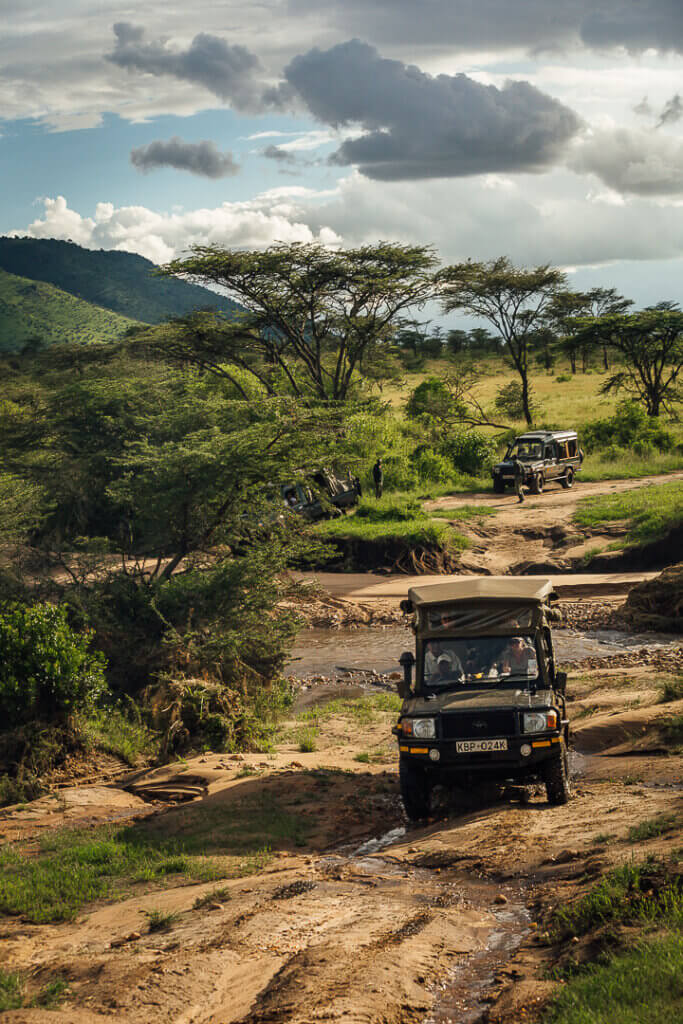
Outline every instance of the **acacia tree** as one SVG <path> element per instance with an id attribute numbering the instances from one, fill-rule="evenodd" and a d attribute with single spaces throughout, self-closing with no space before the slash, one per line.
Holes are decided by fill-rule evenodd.
<path id="1" fill-rule="evenodd" d="M 577 372 L 577 357 L 581 356 L 582 372 L 586 372 L 588 355 L 600 341 L 583 330 L 584 322 L 586 317 L 596 318 L 611 315 L 623 314 L 633 303 L 619 294 L 615 288 L 596 288 L 585 292 L 564 291 L 556 296 L 550 306 L 548 319 L 553 328 L 562 337 L 562 347 L 569 359 L 572 373 Z M 605 371 L 609 369 L 608 348 L 604 340 L 602 346 L 603 363 Z"/>
<path id="2" fill-rule="evenodd" d="M 161 269 L 162 273 L 220 287 L 245 308 L 244 314 L 230 320 L 211 314 L 197 314 L 163 328 L 155 334 L 167 355 L 202 365 L 216 373 L 229 375 L 231 365 L 252 374 L 268 393 L 274 393 L 283 377 L 294 396 L 345 401 L 367 349 L 392 342 L 403 311 L 422 307 L 435 293 L 436 254 L 430 247 L 380 243 L 336 252 L 316 243 L 276 244 L 262 251 L 246 251 L 210 246 L 196 246 L 189 257 L 173 261 Z"/>
<path id="3" fill-rule="evenodd" d="M 683 364 L 683 312 L 668 308 L 652 308 L 633 313 L 614 314 L 583 321 L 582 333 L 588 338 L 597 338 L 621 356 L 622 368 L 605 381 L 602 388 L 603 393 L 622 390 L 642 402 L 649 416 L 658 416 L 663 409 L 673 410 L 683 397 L 679 380 Z"/>
<path id="4" fill-rule="evenodd" d="M 536 332 L 544 323 L 550 304 L 566 283 L 562 272 L 547 265 L 529 269 L 515 267 L 507 257 L 501 257 L 487 262 L 465 262 L 445 268 L 439 275 L 445 311 L 462 310 L 486 320 L 496 329 L 508 351 L 521 380 L 522 403 L 525 419 L 529 425 L 533 421 L 530 398 L 529 373 L 529 358 L 532 341 Z"/>

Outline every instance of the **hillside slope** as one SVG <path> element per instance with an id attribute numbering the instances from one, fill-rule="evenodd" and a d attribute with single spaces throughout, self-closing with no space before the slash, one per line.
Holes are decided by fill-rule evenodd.
<path id="1" fill-rule="evenodd" d="M 113 341 L 123 336 L 128 329 L 137 324 L 136 320 L 96 306 L 49 284 L 6 273 L 0 269 L 0 351 L 7 352 L 19 351 L 31 341 L 43 347 L 56 343 L 74 342 L 83 343 Z"/>
<path id="2" fill-rule="evenodd" d="M 155 266 L 152 262 L 132 253 L 117 251 L 89 250 L 70 242 L 52 239 L 14 238 L 0 236 L 0 268 L 8 273 L 51 284 L 86 301 L 128 317 L 148 323 L 159 323 L 171 317 L 208 307 L 230 314 L 241 309 L 237 304 L 206 289 L 178 280 L 154 276 Z"/>

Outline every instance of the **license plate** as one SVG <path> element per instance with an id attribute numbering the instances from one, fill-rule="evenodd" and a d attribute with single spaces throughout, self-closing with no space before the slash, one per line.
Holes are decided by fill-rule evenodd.
<path id="1" fill-rule="evenodd" d="M 460 741 L 456 743 L 456 752 L 461 753 L 480 752 L 505 751 L 509 748 L 507 739 L 492 739 L 490 740 L 470 740 Z"/>

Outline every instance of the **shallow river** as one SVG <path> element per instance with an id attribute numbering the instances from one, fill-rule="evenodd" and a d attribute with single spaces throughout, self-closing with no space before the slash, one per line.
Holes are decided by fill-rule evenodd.
<path id="1" fill-rule="evenodd" d="M 313 629 L 302 631 L 299 636 L 286 671 L 301 678 L 306 678 L 316 675 L 335 676 L 340 669 L 364 670 L 385 673 L 399 670 L 398 659 L 404 650 L 414 650 L 414 636 L 409 628 L 401 626 L 375 626 L 352 629 Z M 553 635 L 558 661 L 568 661 L 591 657 L 602 657 L 642 648 L 664 648 L 674 643 L 680 643 L 680 639 L 663 634 L 647 633 L 632 634 L 613 630 L 579 631 L 570 630 L 558 630 Z"/>

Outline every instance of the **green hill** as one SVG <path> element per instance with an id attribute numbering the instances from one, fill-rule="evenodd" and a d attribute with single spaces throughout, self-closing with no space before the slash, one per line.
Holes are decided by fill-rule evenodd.
<path id="1" fill-rule="evenodd" d="M 171 278 L 156 277 L 152 274 L 156 268 L 152 262 L 132 253 L 117 251 L 89 250 L 70 242 L 53 239 L 13 238 L 0 236 L 0 268 L 8 273 L 51 284 L 85 301 L 134 319 L 153 324 L 199 309 L 214 308 L 226 313 L 233 313 L 241 308 L 238 304 L 204 288 Z"/>
<path id="2" fill-rule="evenodd" d="M 83 343 L 113 341 L 123 336 L 128 329 L 139 322 L 132 319 L 88 303 L 49 284 L 10 274 L 0 270 L 0 352 L 19 351 L 31 342 L 43 347 L 56 343 L 73 342 Z"/>

